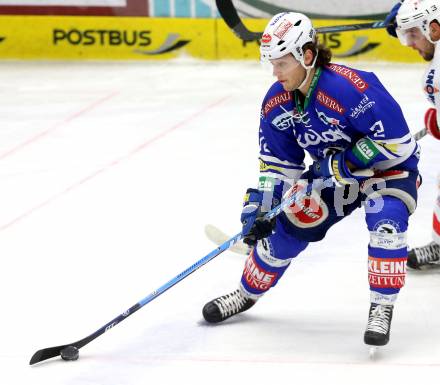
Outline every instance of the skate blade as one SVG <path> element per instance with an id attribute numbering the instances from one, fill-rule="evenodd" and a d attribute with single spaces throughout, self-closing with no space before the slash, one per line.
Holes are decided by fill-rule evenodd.
<path id="1" fill-rule="evenodd" d="M 378 353 L 379 348 L 376 346 L 370 346 L 369 349 L 369 358 L 372 360 L 374 360 L 376 357 Z"/>

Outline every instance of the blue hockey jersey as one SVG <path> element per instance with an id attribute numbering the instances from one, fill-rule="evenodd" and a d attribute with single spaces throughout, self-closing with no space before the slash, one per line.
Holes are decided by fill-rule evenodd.
<path id="1" fill-rule="evenodd" d="M 259 137 L 260 147 L 260 189 L 265 189 L 261 184 L 269 178 L 291 181 L 298 178 L 304 170 L 305 150 L 315 159 L 324 158 L 330 151 L 341 150 L 345 151 L 345 159 L 349 161 L 358 169 L 386 170 L 390 169 L 416 171 L 419 157 L 419 147 L 410 132 L 400 107 L 373 73 L 357 70 L 341 65 L 331 63 L 327 66 L 317 68 L 306 98 L 301 101 L 298 90 L 293 92 L 285 91 L 279 82 L 275 82 L 268 91 L 262 105 Z"/>

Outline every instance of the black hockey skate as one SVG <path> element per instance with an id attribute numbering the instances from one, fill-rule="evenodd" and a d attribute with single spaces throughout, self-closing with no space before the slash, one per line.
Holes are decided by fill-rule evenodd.
<path id="1" fill-rule="evenodd" d="M 389 341 L 391 323 L 393 312 L 393 305 L 383 305 L 372 303 L 370 307 L 368 321 L 366 330 L 364 336 L 364 340 L 365 344 L 375 346 L 382 346 L 386 345 Z"/>
<path id="2" fill-rule="evenodd" d="M 413 269 L 421 269 L 421 267 L 431 265 L 440 265 L 440 245 L 434 242 L 430 242 L 430 243 L 424 246 L 416 248 L 411 249 L 408 253 L 407 266 Z"/>
<path id="3" fill-rule="evenodd" d="M 238 289 L 231 293 L 217 298 L 207 303 L 203 308 L 202 312 L 205 320 L 210 323 L 216 323 L 224 321 L 232 316 L 245 311 L 252 307 L 256 302 L 256 300 L 251 299 L 245 296 L 240 289 Z"/>

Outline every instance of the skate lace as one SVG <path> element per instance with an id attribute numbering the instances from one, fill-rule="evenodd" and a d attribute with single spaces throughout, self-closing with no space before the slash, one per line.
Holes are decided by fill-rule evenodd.
<path id="1" fill-rule="evenodd" d="M 417 259 L 418 263 L 422 265 L 422 264 L 435 263 L 433 262 L 439 263 L 440 255 L 440 246 L 434 242 L 432 242 L 427 245 L 423 247 L 417 248 L 414 249 Z"/>
<path id="2" fill-rule="evenodd" d="M 236 291 L 221 297 L 215 300 L 216 304 L 218 305 L 223 317 L 233 315 L 239 312 L 243 307 L 246 303 L 248 299 L 241 294 L 240 290 L 236 290 Z"/>
<path id="3" fill-rule="evenodd" d="M 367 331 L 378 332 L 376 333 L 387 334 L 388 330 L 390 321 L 390 316 L 392 307 L 384 305 L 377 305 L 370 313 L 368 322 L 367 327 Z"/>

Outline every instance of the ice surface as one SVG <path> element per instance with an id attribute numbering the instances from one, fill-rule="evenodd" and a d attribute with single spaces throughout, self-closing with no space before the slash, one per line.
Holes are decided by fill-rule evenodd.
<path id="1" fill-rule="evenodd" d="M 56 359 L 30 367 L 27 362 L 37 349 L 71 342 L 87 336 L 214 249 L 204 235 L 204 225 L 211 222 L 233 235 L 240 230 L 239 217 L 244 190 L 257 182 L 258 123 L 261 99 L 271 81 L 256 63 L 211 63 L 182 60 L 162 63 L 1 63 L 0 126 L 0 244 L 2 267 L 0 271 L 1 314 L 0 384 L 62 385 L 210 384 L 391 384 L 437 384 L 440 372 L 440 270 L 409 274 L 395 310 L 391 341 L 372 362 L 362 339 L 369 306 L 367 275 L 367 232 L 361 210 L 334 227 L 323 242 L 311 245 L 293 264 L 278 285 L 250 311 L 216 327 L 201 322 L 201 309 L 205 302 L 236 288 L 245 257 L 226 252 L 81 350 L 78 362 L 66 362 Z M 427 103 L 419 86 L 425 65 L 366 65 L 360 67 L 375 71 L 401 105 L 413 133 L 420 129 Z M 431 212 L 436 195 L 436 178 L 440 156 L 440 143 L 429 137 L 423 139 L 420 168 L 424 178 L 417 211 L 410 220 L 409 241 L 412 246 L 430 241 Z"/>

